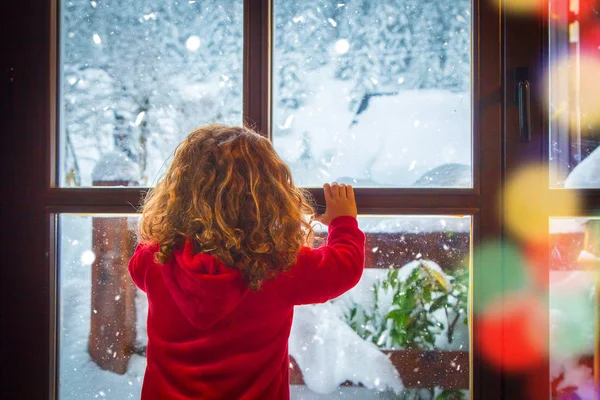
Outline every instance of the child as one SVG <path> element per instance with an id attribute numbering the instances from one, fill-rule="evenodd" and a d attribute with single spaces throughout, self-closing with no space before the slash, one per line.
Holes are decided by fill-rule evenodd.
<path id="1" fill-rule="evenodd" d="M 183 399 L 289 399 L 289 373 L 288 342 L 295 305 L 324 302 L 340 295 L 357 284 L 363 272 L 365 235 L 358 229 L 353 187 L 335 184 L 324 186 L 326 210 L 320 220 L 329 226 L 327 245 L 314 249 L 307 246 L 314 232 L 305 218 L 314 214 L 304 191 L 294 186 L 289 169 L 278 157 L 269 140 L 245 128 L 222 126 L 209 126 L 191 133 L 177 149 L 172 163 L 164 178 L 145 198 L 140 228 L 142 239 L 129 263 L 129 272 L 135 284 L 147 294 L 149 306 L 147 325 L 148 338 L 147 364 L 142 391 L 142 399 L 178 400 Z"/>

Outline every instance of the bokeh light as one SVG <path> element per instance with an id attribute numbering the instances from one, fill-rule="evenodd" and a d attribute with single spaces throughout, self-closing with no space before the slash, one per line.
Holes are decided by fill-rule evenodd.
<path id="1" fill-rule="evenodd" d="M 507 229 L 518 239 L 524 242 L 547 243 L 548 227 L 549 216 L 567 213 L 576 213 L 579 207 L 579 200 L 577 194 L 572 191 L 555 192 L 549 195 L 548 190 L 548 170 L 541 166 L 529 166 L 519 170 L 510 177 L 506 185 L 504 217 Z"/>
<path id="2" fill-rule="evenodd" d="M 582 126 L 588 126 L 600 123 L 600 81 L 599 77 L 600 65 L 600 51 L 597 55 L 582 55 L 580 61 L 580 94 L 581 120 Z"/>
<path id="3" fill-rule="evenodd" d="M 546 17 L 551 6 L 551 0 L 488 0 L 496 7 L 503 5 L 506 13 L 525 16 L 540 17 L 538 16 Z M 580 0 L 576 1 L 571 1 L 570 8 L 572 13 L 577 16 L 579 20 L 584 20 L 590 18 L 594 15 L 595 0 Z"/>
<path id="4" fill-rule="evenodd" d="M 547 7 L 547 0 L 491 0 L 496 6 L 503 5 L 506 12 L 511 13 L 525 15 L 538 14 L 544 11 Z"/>
<path id="5" fill-rule="evenodd" d="M 546 288 L 549 283 L 549 269 L 550 265 L 549 254 L 549 245 L 548 241 L 541 241 L 537 242 L 531 242 L 523 244 L 523 254 L 533 282 L 535 284 L 540 288 Z"/>
<path id="6" fill-rule="evenodd" d="M 90 265 L 95 261 L 96 257 L 94 252 L 90 250 L 85 250 L 81 255 L 80 259 L 83 265 Z"/>
<path id="7" fill-rule="evenodd" d="M 191 35 L 186 41 L 185 45 L 188 50 L 194 52 L 198 50 L 200 48 L 201 44 L 201 38 L 196 35 Z"/>
<path id="8" fill-rule="evenodd" d="M 550 65 L 550 69 L 557 72 L 559 77 L 547 75 L 546 87 L 550 88 L 553 82 L 547 79 L 558 79 L 562 82 L 567 83 L 570 89 L 577 97 L 572 99 L 569 104 L 565 101 L 561 104 L 554 104 L 555 110 L 551 118 L 555 119 L 560 116 L 569 116 L 561 119 L 569 122 L 572 133 L 578 135 L 582 129 L 585 130 L 600 123 L 600 79 L 598 79 L 598 71 L 600 71 L 600 24 L 588 26 L 578 34 L 578 41 L 580 45 L 580 52 L 573 51 L 570 55 L 566 55 L 554 63 Z M 548 96 L 545 101 L 553 101 Z"/>
<path id="9" fill-rule="evenodd" d="M 497 302 L 484 314 L 480 316 L 479 323 L 481 339 L 477 343 L 483 357 L 492 364 L 510 371 L 524 371 L 538 365 L 544 358 L 547 352 L 546 342 L 540 332 L 544 331 L 543 327 L 548 326 L 546 314 L 540 301 L 532 295 L 524 294 L 511 297 L 501 302 Z"/>
<path id="10" fill-rule="evenodd" d="M 493 305 L 505 298 L 515 296 L 524 293 L 530 285 L 531 279 L 526 265 L 526 261 L 515 246 L 508 243 L 494 242 L 486 242 L 474 249 L 474 259 L 479 264 L 480 278 L 474 287 L 475 293 L 473 307 L 475 313 L 488 313 Z"/>
<path id="11" fill-rule="evenodd" d="M 350 47 L 348 40 L 344 39 L 339 39 L 335 44 L 335 51 L 340 54 L 344 54 L 347 53 Z"/>

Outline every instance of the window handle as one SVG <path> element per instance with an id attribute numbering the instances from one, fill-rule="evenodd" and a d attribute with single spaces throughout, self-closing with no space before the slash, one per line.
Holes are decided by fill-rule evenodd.
<path id="1" fill-rule="evenodd" d="M 518 81 L 517 88 L 517 99 L 519 111 L 519 122 L 520 142 L 531 142 L 531 120 L 530 97 L 530 84 L 528 80 L 524 79 Z"/>

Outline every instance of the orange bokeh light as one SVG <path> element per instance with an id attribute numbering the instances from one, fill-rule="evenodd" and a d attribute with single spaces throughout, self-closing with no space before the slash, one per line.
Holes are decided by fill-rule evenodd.
<path id="1" fill-rule="evenodd" d="M 524 243 L 523 252 L 526 261 L 528 261 L 524 264 L 530 268 L 530 274 L 539 288 L 547 288 L 549 283 L 549 246 L 548 241 L 540 240 L 542 241 Z"/>
<path id="2" fill-rule="evenodd" d="M 511 13 L 525 15 L 529 15 L 542 14 L 547 8 L 548 0 L 490 0 L 497 5 L 503 5 L 506 12 Z"/>
<path id="3" fill-rule="evenodd" d="M 550 195 L 548 191 L 548 170 L 543 166 L 532 165 L 521 169 L 510 176 L 506 186 L 505 197 L 505 220 L 508 230 L 518 239 L 525 243 L 547 243 L 549 216 L 567 213 L 576 213 L 579 207 L 579 199 L 576 193 L 571 191 L 557 192 Z"/>

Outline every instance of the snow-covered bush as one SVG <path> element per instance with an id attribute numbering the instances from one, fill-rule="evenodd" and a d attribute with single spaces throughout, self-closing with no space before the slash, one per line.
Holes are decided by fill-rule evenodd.
<path id="1" fill-rule="evenodd" d="M 457 324 L 468 325 L 468 268 L 459 268 L 447 274 L 434 262 L 427 260 L 416 260 L 399 269 L 391 269 L 384 278 L 374 283 L 372 289 L 373 301 L 366 304 L 349 302 L 345 299 L 340 299 L 346 306 L 344 316 L 346 323 L 364 339 L 384 349 L 408 349 L 435 350 L 439 348 L 439 336 L 444 335 L 448 344 L 453 344 Z M 403 394 L 406 398 L 425 399 L 463 399 L 465 395 L 462 391 L 450 390 L 437 390 L 435 388 L 405 390 Z"/>

